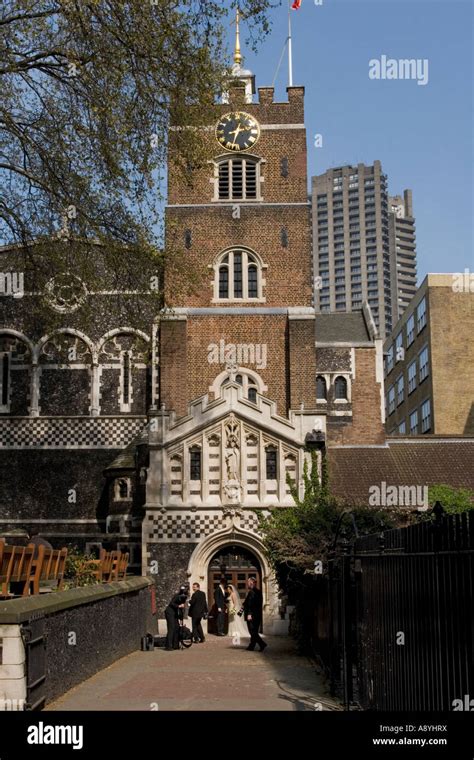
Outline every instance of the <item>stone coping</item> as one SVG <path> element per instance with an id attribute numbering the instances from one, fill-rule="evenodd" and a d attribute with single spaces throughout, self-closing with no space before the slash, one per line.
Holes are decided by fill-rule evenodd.
<path id="1" fill-rule="evenodd" d="M 0 625 L 17 625 L 30 620 L 42 618 L 65 609 L 96 602 L 115 596 L 139 591 L 153 585 L 153 581 L 149 578 L 140 576 L 134 576 L 124 580 L 59 591 L 14 599 L 0 602 Z"/>

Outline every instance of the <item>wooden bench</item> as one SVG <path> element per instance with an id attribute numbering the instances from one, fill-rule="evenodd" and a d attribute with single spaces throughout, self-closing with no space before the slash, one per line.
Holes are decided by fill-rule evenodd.
<path id="1" fill-rule="evenodd" d="M 117 579 L 118 580 L 124 579 L 126 576 L 126 572 L 128 567 L 129 559 L 129 553 L 120 553 L 120 557 L 118 558 L 117 565 L 116 569 Z"/>
<path id="2" fill-rule="evenodd" d="M 102 549 L 98 560 L 91 560 L 91 565 L 95 570 L 94 574 L 98 581 L 104 583 L 125 578 L 129 560 L 129 554 L 117 550 L 109 551 Z"/>
<path id="3" fill-rule="evenodd" d="M 4 542 L 0 542 L 0 596 L 3 598 L 11 598 L 12 596 L 19 595 L 26 596 L 29 592 L 29 587 L 34 554 L 34 547 L 30 546 L 26 547 L 14 546 L 6 545 Z M 11 583 L 22 584 L 21 594 L 11 594 L 10 587 Z"/>
<path id="4" fill-rule="evenodd" d="M 48 583 L 56 582 L 58 591 L 62 588 L 68 549 L 65 548 L 58 550 L 48 548 L 42 545 L 38 546 L 38 555 L 34 558 L 30 580 L 32 587 L 32 593 L 36 594 L 40 593 L 40 582 Z M 48 587 L 48 591 L 52 590 L 52 587 Z"/>

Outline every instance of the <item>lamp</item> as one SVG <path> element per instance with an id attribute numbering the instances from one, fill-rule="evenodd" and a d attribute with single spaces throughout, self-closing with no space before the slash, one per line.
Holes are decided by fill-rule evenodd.
<path id="1" fill-rule="evenodd" d="M 326 446 L 326 440 L 324 432 L 320 430 L 313 430 L 307 433 L 305 439 L 305 447 L 309 450 L 318 450 L 323 451 Z"/>

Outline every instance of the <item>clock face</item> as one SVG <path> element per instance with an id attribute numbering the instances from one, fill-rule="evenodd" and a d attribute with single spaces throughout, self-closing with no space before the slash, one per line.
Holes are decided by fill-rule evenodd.
<path id="1" fill-rule="evenodd" d="M 225 114 L 221 118 L 216 127 L 216 138 L 220 145 L 231 151 L 244 151 L 254 146 L 258 140 L 260 135 L 260 128 L 256 119 L 248 113 L 238 111 Z"/>

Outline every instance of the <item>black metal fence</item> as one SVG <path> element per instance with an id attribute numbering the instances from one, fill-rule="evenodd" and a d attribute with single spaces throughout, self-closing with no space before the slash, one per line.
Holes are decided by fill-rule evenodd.
<path id="1" fill-rule="evenodd" d="M 469 700 L 474 698 L 474 511 L 458 515 L 439 516 L 435 520 L 362 538 L 338 551 L 330 560 L 328 574 L 318 579 L 315 618 L 315 648 L 330 677 L 333 693 L 342 698 L 347 709 L 357 706 L 366 710 L 439 710 L 468 709 Z"/>

